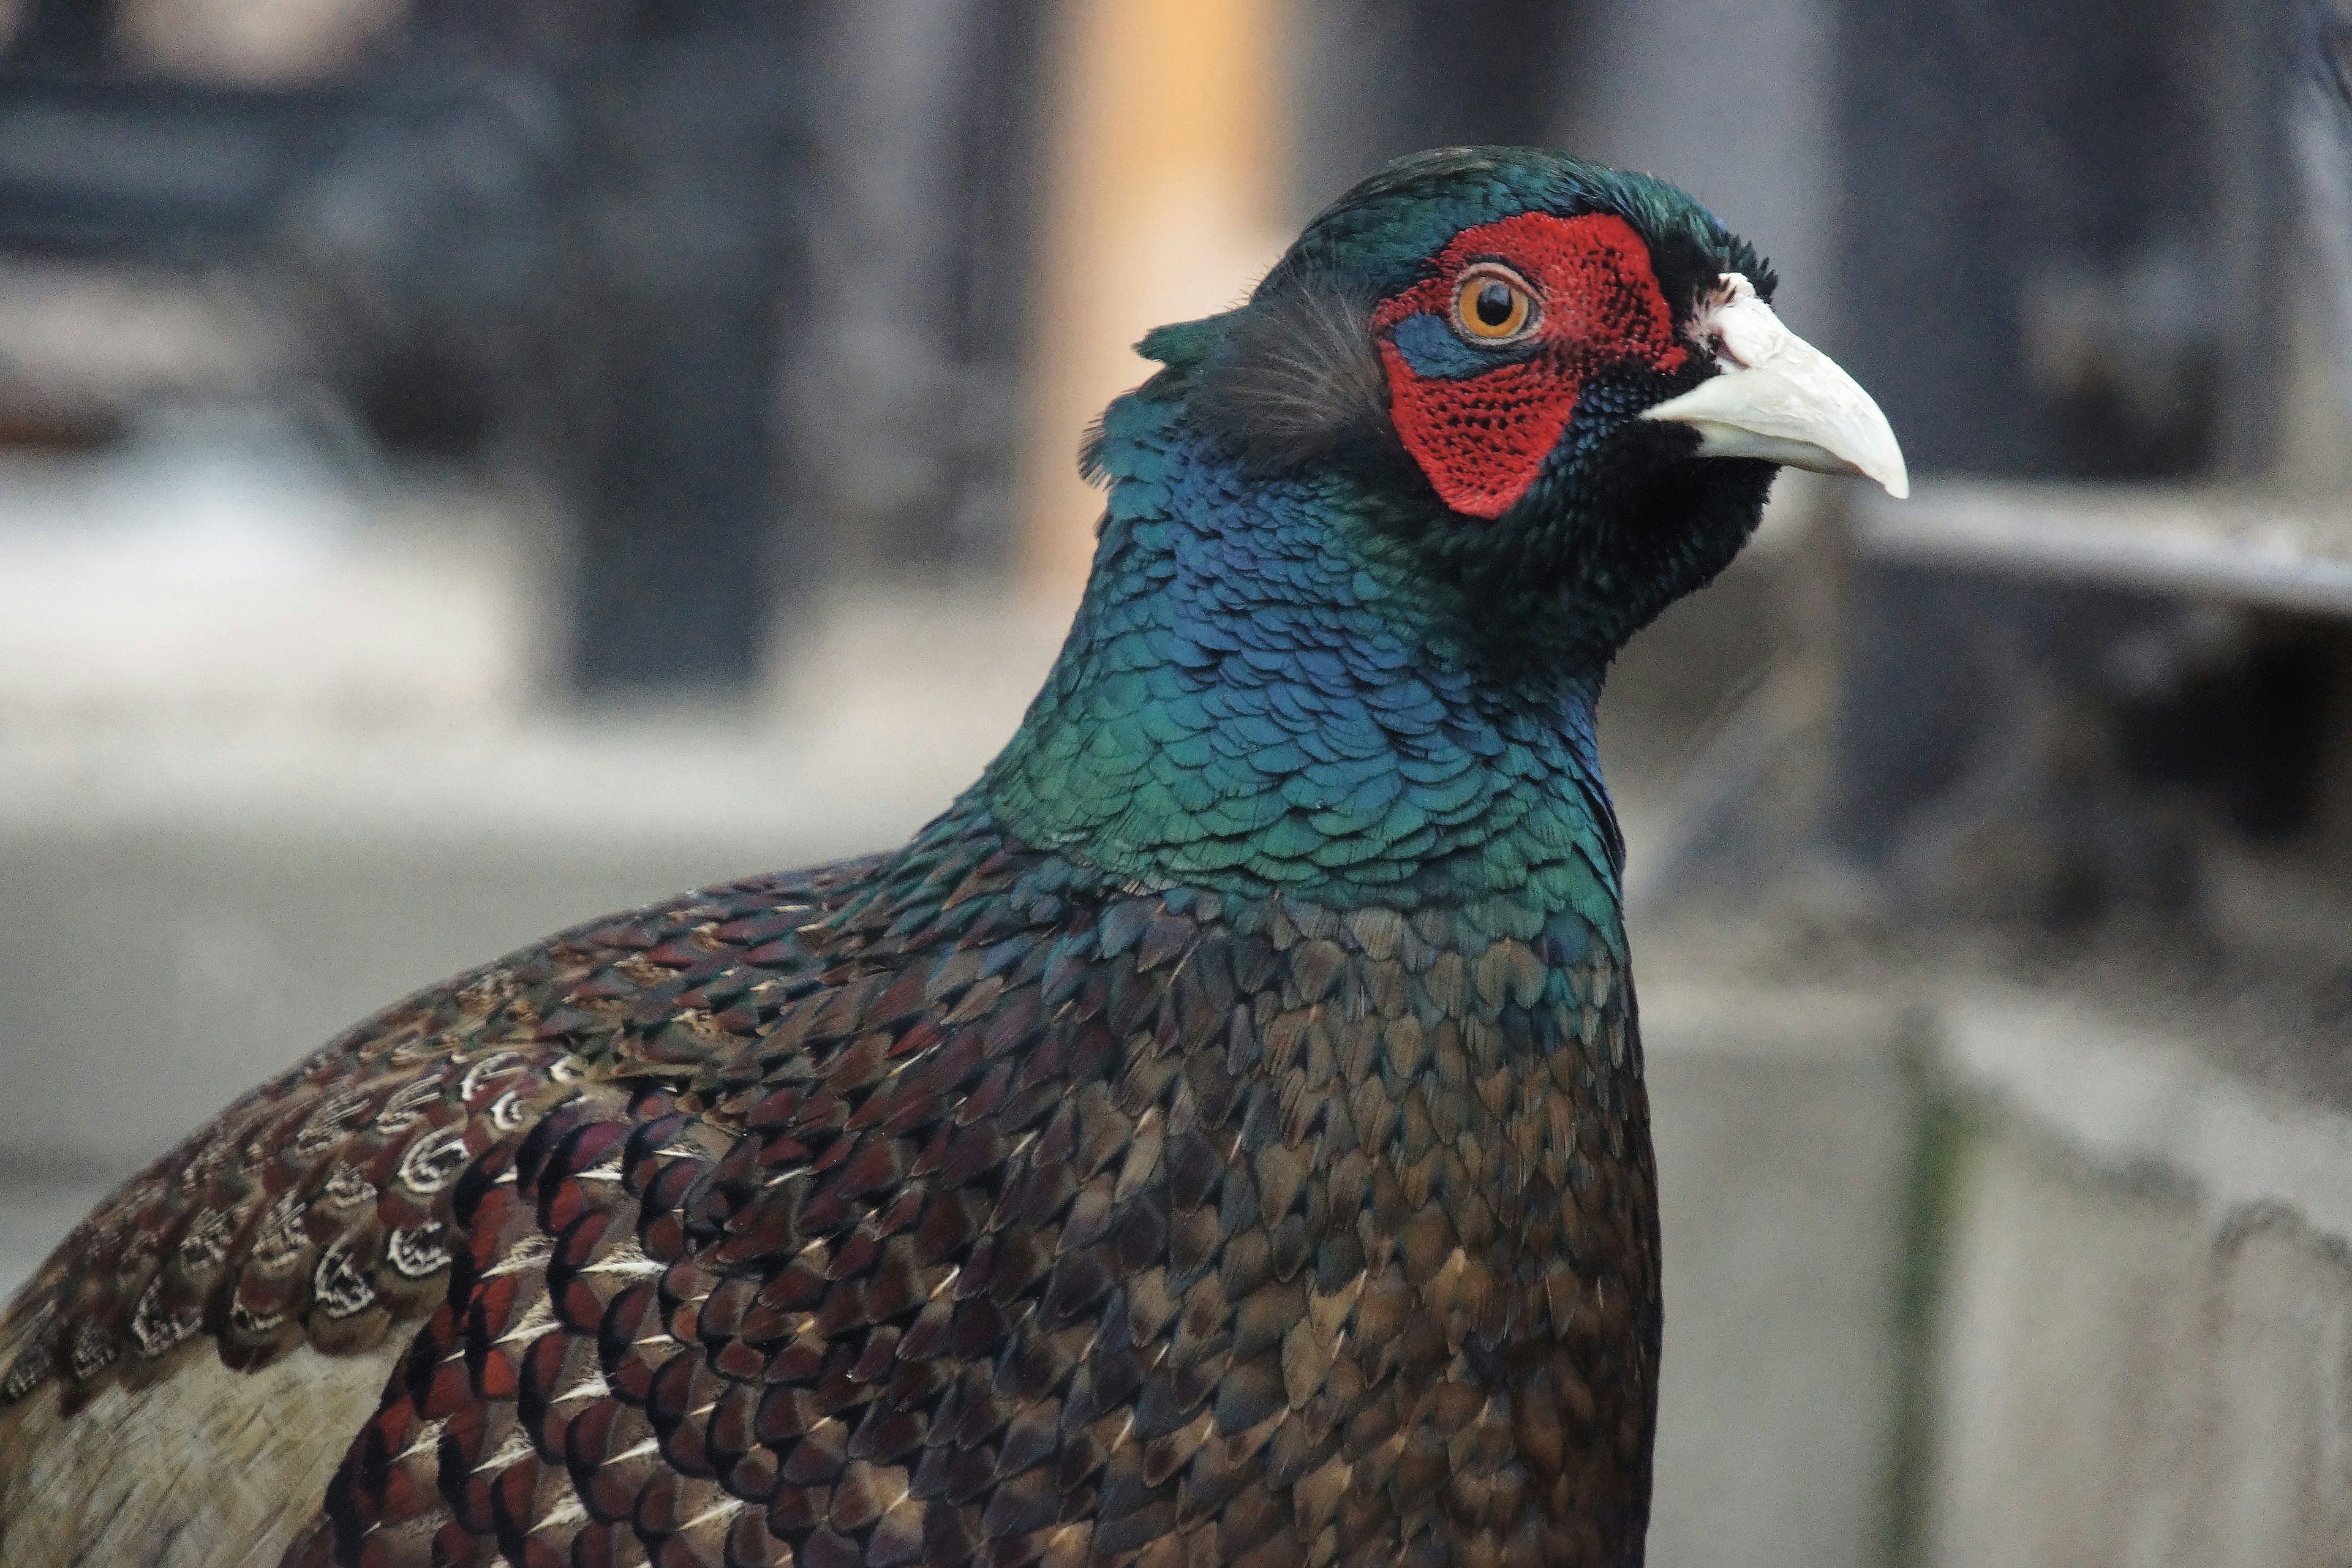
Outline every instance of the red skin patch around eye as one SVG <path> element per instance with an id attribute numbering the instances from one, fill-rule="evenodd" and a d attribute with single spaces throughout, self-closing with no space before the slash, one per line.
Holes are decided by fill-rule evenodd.
<path id="1" fill-rule="evenodd" d="M 1464 230 L 1434 258 L 1433 276 L 1381 303 L 1371 318 L 1391 394 L 1391 418 L 1399 436 L 1446 504 L 1457 512 L 1491 521 L 1509 509 L 1531 485 L 1570 418 L 1584 382 L 1601 370 L 1630 363 L 1662 372 L 1677 370 L 1687 359 L 1642 237 L 1623 218 L 1597 214 L 1567 218 L 1530 212 Z M 1535 287 L 1542 310 L 1532 355 L 1460 379 L 1417 373 L 1393 341 L 1393 329 L 1410 316 L 1430 312 L 1450 326 L 1454 295 L 1465 269 L 1480 261 L 1503 261 Z"/>

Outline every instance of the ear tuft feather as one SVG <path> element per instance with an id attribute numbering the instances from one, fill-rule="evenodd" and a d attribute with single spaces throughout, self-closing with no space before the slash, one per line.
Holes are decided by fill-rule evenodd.
<path id="1" fill-rule="evenodd" d="M 1196 382 L 1192 406 L 1206 429 L 1233 445 L 1254 468 L 1283 471 L 1349 452 L 1395 447 L 1389 415 L 1388 390 L 1369 323 L 1374 304 L 1329 277 L 1307 276 L 1261 294 L 1234 317 L 1221 353 Z"/>
<path id="2" fill-rule="evenodd" d="M 1091 487 L 1106 483 L 1109 477 L 1107 463 L 1107 445 L 1108 438 L 1106 427 L 1106 415 L 1098 415 L 1085 426 L 1078 450 L 1078 470 L 1083 482 Z"/>

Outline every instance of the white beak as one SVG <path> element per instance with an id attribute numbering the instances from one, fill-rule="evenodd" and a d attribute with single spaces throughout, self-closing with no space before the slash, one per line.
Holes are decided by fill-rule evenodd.
<path id="1" fill-rule="evenodd" d="M 1870 396 L 1836 363 L 1785 327 L 1741 274 L 1724 274 L 1722 294 L 1702 321 L 1718 344 L 1719 374 L 1688 392 L 1646 410 L 1642 418 L 1687 424 L 1700 434 L 1699 457 L 1752 457 L 1823 473 L 1867 476 L 1897 499 L 1907 496 L 1907 468 L 1890 425 Z"/>

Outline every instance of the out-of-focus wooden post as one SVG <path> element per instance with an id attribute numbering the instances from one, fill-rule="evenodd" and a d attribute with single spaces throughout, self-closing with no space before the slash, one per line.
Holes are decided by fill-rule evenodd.
<path id="1" fill-rule="evenodd" d="M 1281 148 L 1276 58 L 1281 5 L 1275 0 L 1077 0 L 1063 6 L 1048 151 L 1047 209 L 1038 253 L 1040 288 L 1034 300 L 1033 405 L 1021 482 L 1024 586 L 1040 599 L 1074 600 L 1089 560 L 1101 497 L 1078 479 L 1075 458 L 1082 431 L 1108 400 L 1149 374 L 1130 347 L 1151 326 L 1211 314 L 1236 301 L 1280 253 Z"/>

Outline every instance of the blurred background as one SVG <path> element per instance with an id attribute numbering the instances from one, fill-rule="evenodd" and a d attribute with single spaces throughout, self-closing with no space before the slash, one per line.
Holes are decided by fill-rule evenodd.
<path id="1" fill-rule="evenodd" d="M 25 1276 L 89 1202 L 223 1101 L 386 999 L 575 921 L 698 883 L 890 844 L 961 789 L 1013 727 L 1076 601 L 1097 502 L 1073 463 L 1082 426 L 1146 368 L 1123 344 L 1238 300 L 1314 209 L 1391 156 L 1438 142 L 1543 142 L 1682 183 L 1779 264 L 1781 312 L 1879 397 L 1918 477 L 1907 504 L 1786 475 L 1759 542 L 1724 581 L 1643 634 L 1612 677 L 1602 741 L 1628 832 L 1664 1195 L 1670 1326 L 1653 1561 L 1662 1564 L 2352 1563 L 2352 12 L 2344 0 L 913 0 L 808 5 L 681 0 L 7 0 L 0 19 L 0 1289 Z"/>

